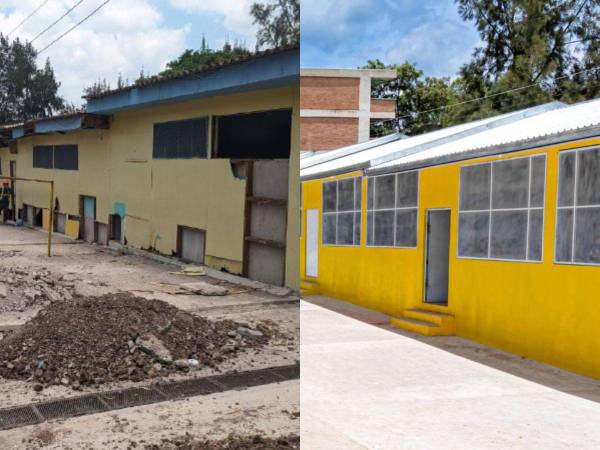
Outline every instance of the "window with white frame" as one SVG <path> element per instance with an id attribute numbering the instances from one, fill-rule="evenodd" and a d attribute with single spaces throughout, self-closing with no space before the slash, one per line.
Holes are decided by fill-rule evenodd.
<path id="1" fill-rule="evenodd" d="M 562 263 L 593 264 L 600 264 L 600 148 L 585 149 L 561 152 L 559 158 L 557 213 L 555 243 L 555 261 Z"/>
<path id="2" fill-rule="evenodd" d="M 336 245 L 359 246 L 360 242 L 361 220 L 361 177 L 355 177 L 323 183 L 322 234 L 322 240 L 324 245 Z"/>
<path id="3" fill-rule="evenodd" d="M 403 173 L 377 176 L 368 178 L 367 227 L 367 245 L 375 247 L 402 247 L 415 248 L 417 243 L 418 191 L 419 174 L 417 170 Z"/>
<path id="4" fill-rule="evenodd" d="M 458 256 L 462 257 L 488 259 L 534 261 L 542 261 L 546 159 L 545 155 L 528 156 L 481 164 L 462 166 L 460 175 Z"/>

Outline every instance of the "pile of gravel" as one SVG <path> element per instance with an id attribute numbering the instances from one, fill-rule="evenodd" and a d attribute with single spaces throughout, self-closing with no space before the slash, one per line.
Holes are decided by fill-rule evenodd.
<path id="1" fill-rule="evenodd" d="M 187 313 L 163 301 L 143 299 L 126 293 L 119 293 L 95 297 L 77 297 L 68 302 L 53 303 L 43 309 L 23 327 L 0 340 L 0 376 L 10 379 L 26 380 L 34 383 L 34 389 L 41 390 L 46 386 L 61 384 L 77 389 L 83 386 L 125 380 L 137 382 L 181 371 L 187 371 L 205 367 L 217 368 L 224 361 L 249 348 L 257 348 L 266 345 L 273 333 L 266 325 L 260 325 L 256 328 L 229 320 L 213 321 Z"/>

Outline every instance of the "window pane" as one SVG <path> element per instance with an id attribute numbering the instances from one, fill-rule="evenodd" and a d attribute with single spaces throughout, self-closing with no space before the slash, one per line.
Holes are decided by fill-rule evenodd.
<path id="1" fill-rule="evenodd" d="M 544 210 L 531 210 L 529 220 L 529 249 L 528 260 L 537 261 L 541 261 L 542 257 L 543 233 L 543 218 Z"/>
<path id="2" fill-rule="evenodd" d="M 374 245 L 379 246 L 394 246 L 394 217 L 395 211 L 391 211 L 375 211 L 374 224 Z"/>
<path id="3" fill-rule="evenodd" d="M 524 208 L 528 206 L 529 178 L 529 158 L 521 158 L 494 163 L 492 167 L 493 172 L 492 181 L 493 196 L 492 207 L 495 209 L 518 208 Z"/>
<path id="4" fill-rule="evenodd" d="M 538 156 L 531 159 L 532 166 L 531 171 L 532 180 L 531 181 L 531 188 L 530 207 L 543 207 L 544 198 L 545 176 L 545 172 L 546 160 L 545 156 Z"/>
<path id="5" fill-rule="evenodd" d="M 354 227 L 353 223 L 354 217 L 354 213 L 341 213 L 337 214 L 337 239 L 336 244 L 341 245 L 352 245 L 354 236 Z"/>
<path id="6" fill-rule="evenodd" d="M 417 238 L 417 209 L 412 210 L 400 210 L 396 211 L 396 229 L 395 246 L 402 247 L 415 247 Z"/>
<path id="7" fill-rule="evenodd" d="M 354 179 L 345 179 L 338 181 L 338 200 L 337 211 L 352 211 L 354 208 Z"/>
<path id="8" fill-rule="evenodd" d="M 572 153 L 564 153 L 559 156 L 559 175 L 558 190 L 559 188 L 558 197 L 558 206 L 572 206 L 574 203 L 575 158 L 576 154 L 571 152 Z"/>
<path id="9" fill-rule="evenodd" d="M 571 262 L 572 247 L 573 215 L 573 209 L 559 209 L 557 214 L 556 235 L 556 242 L 555 255 L 556 261 L 563 262 Z"/>
<path id="10" fill-rule="evenodd" d="M 466 166 L 461 168 L 460 185 L 460 210 L 468 210 L 489 209 L 490 191 L 490 164 L 482 164 L 484 165 Z"/>
<path id="11" fill-rule="evenodd" d="M 323 229 L 322 236 L 323 244 L 336 244 L 335 233 L 335 228 L 336 214 L 324 214 L 323 217 Z"/>
<path id="12" fill-rule="evenodd" d="M 368 213 L 367 211 L 367 245 L 370 246 L 374 245 L 373 242 L 374 227 L 373 224 L 373 217 L 374 213 L 369 211 Z"/>
<path id="13" fill-rule="evenodd" d="M 579 160 L 577 165 L 578 169 L 577 184 L 577 205 L 600 205 L 600 149 L 593 149 L 578 152 L 578 156 Z"/>
<path id="14" fill-rule="evenodd" d="M 395 198 L 395 175 L 389 175 L 377 177 L 376 186 L 375 204 L 375 208 L 379 209 L 390 208 L 394 208 Z"/>
<path id="15" fill-rule="evenodd" d="M 336 186 L 337 182 L 328 182 L 323 184 L 323 212 L 334 212 L 336 209 Z"/>
<path id="16" fill-rule="evenodd" d="M 354 202 L 354 208 L 357 212 L 361 210 L 361 204 L 362 198 L 361 200 L 362 191 L 361 186 L 362 178 L 358 177 L 354 179 L 354 197 L 355 201 Z"/>
<path id="17" fill-rule="evenodd" d="M 373 204 L 374 192 L 375 186 L 374 188 L 375 182 L 375 178 L 371 177 L 369 178 L 368 179 L 368 199 L 367 208 L 369 209 L 373 209 L 374 205 Z"/>
<path id="18" fill-rule="evenodd" d="M 488 257 L 489 223 L 489 213 L 484 212 L 482 213 L 463 213 L 459 214 L 459 255 L 470 257 Z"/>
<path id="19" fill-rule="evenodd" d="M 418 172 L 411 172 L 398 174 L 398 184 L 396 204 L 397 207 L 410 207 L 417 206 L 418 196 Z"/>
<path id="20" fill-rule="evenodd" d="M 33 168 L 53 168 L 53 146 L 33 146 Z"/>
<path id="21" fill-rule="evenodd" d="M 576 210 L 575 247 L 575 254 L 574 259 L 576 262 L 589 263 L 600 263 L 600 208 L 580 208 Z"/>
<path id="22" fill-rule="evenodd" d="M 354 213 L 354 245 L 360 245 L 361 231 L 361 214 L 361 212 Z"/>
<path id="23" fill-rule="evenodd" d="M 491 258 L 514 259 L 522 260 L 526 259 L 527 223 L 527 211 L 493 211 L 492 216 L 491 243 Z"/>
<path id="24" fill-rule="evenodd" d="M 58 169 L 67 170 L 78 170 L 78 145 L 58 145 L 54 147 L 54 168 Z"/>

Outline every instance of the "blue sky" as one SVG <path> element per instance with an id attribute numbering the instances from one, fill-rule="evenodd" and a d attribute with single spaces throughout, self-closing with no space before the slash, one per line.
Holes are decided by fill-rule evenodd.
<path id="1" fill-rule="evenodd" d="M 38 65 L 48 57 L 61 84 L 60 94 L 77 105 L 81 105 L 82 90 L 99 79 L 106 79 L 114 86 L 119 73 L 132 82 L 138 76 L 142 67 L 146 73 L 154 74 L 164 69 L 166 63 L 175 58 L 188 48 L 200 48 L 203 32 L 211 48 L 221 48 L 227 38 L 245 42 L 249 49 L 254 49 L 256 30 L 249 12 L 253 0 L 112 0 L 105 7 L 38 57 Z M 79 0 L 50 0 L 44 6 L 10 37 L 30 40 L 74 5 Z M 0 31 L 6 34 L 41 4 L 43 0 L 0 0 Z M 105 0 L 85 0 L 76 9 L 34 43 L 39 50 L 101 5 Z"/>
<path id="2" fill-rule="evenodd" d="M 407 61 L 414 63 L 428 75 L 453 77 L 461 65 L 469 60 L 473 50 L 481 42 L 473 23 L 463 22 L 458 15 L 456 6 L 452 0 L 302 0 L 301 16 L 301 61 L 302 67 L 332 67 L 355 68 L 366 64 L 367 60 L 378 58 L 387 64 Z"/>

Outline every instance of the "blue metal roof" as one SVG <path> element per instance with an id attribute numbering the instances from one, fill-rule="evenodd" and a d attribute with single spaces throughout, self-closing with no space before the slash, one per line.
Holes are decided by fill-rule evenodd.
<path id="1" fill-rule="evenodd" d="M 86 109 L 89 113 L 110 114 L 118 111 L 220 95 L 255 91 L 263 89 L 291 86 L 299 83 L 299 48 L 288 50 L 265 55 L 256 58 L 230 64 L 211 71 L 203 71 L 184 77 L 164 78 L 152 83 L 111 92 L 101 96 L 88 98 Z"/>

